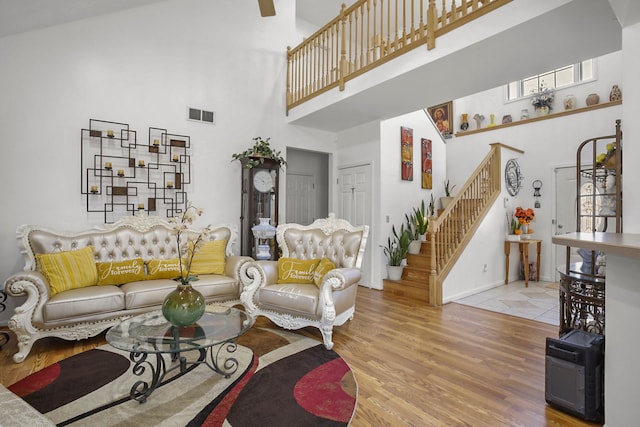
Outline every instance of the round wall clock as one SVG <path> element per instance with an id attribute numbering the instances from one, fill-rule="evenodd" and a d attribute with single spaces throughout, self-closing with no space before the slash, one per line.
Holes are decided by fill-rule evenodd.
<path id="1" fill-rule="evenodd" d="M 506 164 L 505 169 L 505 183 L 508 193 L 512 196 L 516 196 L 519 192 L 522 185 L 523 176 L 522 176 L 519 165 L 516 159 L 509 159 Z"/>

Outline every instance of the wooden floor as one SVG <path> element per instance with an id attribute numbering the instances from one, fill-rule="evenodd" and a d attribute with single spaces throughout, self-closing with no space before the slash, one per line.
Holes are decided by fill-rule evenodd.
<path id="1" fill-rule="evenodd" d="M 452 303 L 436 308 L 427 306 L 420 302 L 361 287 L 354 320 L 334 329 L 335 350 L 346 360 L 355 373 L 359 389 L 357 410 L 351 426 L 527 426 L 596 426 L 547 406 L 544 399 L 544 358 L 545 336 L 557 337 L 557 327 L 546 324 Z M 26 361 L 21 364 L 12 363 L 11 356 L 16 350 L 15 337 L 2 349 L 0 356 L 0 383 L 8 385 L 58 360 L 105 343 L 103 335 L 76 343 L 50 338 L 39 340 Z M 307 327 L 300 333 L 320 339 L 319 331 Z M 262 326 L 274 326 L 267 320 L 261 317 L 256 324 Z"/>

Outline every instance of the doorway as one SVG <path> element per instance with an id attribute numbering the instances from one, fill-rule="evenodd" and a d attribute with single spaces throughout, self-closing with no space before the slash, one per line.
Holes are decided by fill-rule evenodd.
<path id="1" fill-rule="evenodd" d="M 285 222 L 308 225 L 316 219 L 327 217 L 329 208 L 329 154 L 292 148 L 287 148 L 286 185 L 286 211 Z"/>
<path id="2" fill-rule="evenodd" d="M 554 170 L 555 174 L 555 217 L 553 234 L 557 235 L 575 232 L 577 227 L 576 218 L 576 210 L 577 196 L 576 191 L 577 185 L 576 166 L 567 166 L 565 167 L 558 167 Z M 563 246 L 553 245 L 555 253 L 554 258 L 555 262 L 554 269 L 554 280 L 559 282 L 560 278 L 556 268 L 566 264 L 566 248 Z M 578 261 L 580 257 L 576 254 L 576 248 L 572 248 L 570 257 L 572 262 Z"/>

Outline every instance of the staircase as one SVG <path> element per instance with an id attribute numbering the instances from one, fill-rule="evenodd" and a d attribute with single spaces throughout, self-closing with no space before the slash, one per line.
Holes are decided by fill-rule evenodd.
<path id="1" fill-rule="evenodd" d="M 522 151 L 499 143 L 491 144 L 491 150 L 464 185 L 447 208 L 441 211 L 437 217 L 431 217 L 426 240 L 422 244 L 420 253 L 415 255 L 409 254 L 401 280 L 395 281 L 384 279 L 384 291 L 427 302 L 431 305 L 442 305 L 442 284 L 489 210 L 500 194 L 501 190 L 501 149 L 506 148 L 521 153 Z"/>

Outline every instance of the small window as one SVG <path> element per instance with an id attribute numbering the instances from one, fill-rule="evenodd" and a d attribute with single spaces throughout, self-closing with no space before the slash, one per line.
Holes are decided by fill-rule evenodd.
<path id="1" fill-rule="evenodd" d="M 538 92 L 541 86 L 554 89 L 561 88 L 594 79 L 594 59 L 590 59 L 574 64 L 512 82 L 507 85 L 507 100 L 510 101 L 527 97 L 536 92 Z"/>

